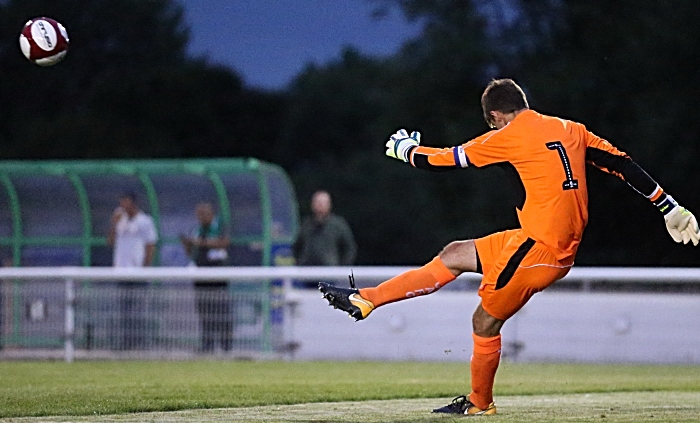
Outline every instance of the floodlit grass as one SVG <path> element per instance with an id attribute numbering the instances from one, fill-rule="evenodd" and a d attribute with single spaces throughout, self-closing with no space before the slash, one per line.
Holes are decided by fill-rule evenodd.
<path id="1" fill-rule="evenodd" d="M 113 362 L 0 362 L 0 417 L 43 416 L 102 416 L 123 413 L 241 407 L 328 402 L 423 398 L 440 398 L 440 401 L 417 402 L 421 411 L 418 415 L 396 415 L 388 420 L 411 421 L 436 421 L 434 416 L 419 417 L 427 410 L 456 395 L 468 392 L 468 364 L 448 363 L 334 362 L 255 362 L 227 361 L 152 362 Z M 700 398 L 700 366 L 565 365 L 561 364 L 504 364 L 499 371 L 496 386 L 497 404 L 514 419 L 523 416 L 511 414 L 519 407 L 527 407 L 529 395 L 550 395 L 559 400 L 544 400 L 543 404 L 581 397 L 562 394 L 585 393 L 629 393 L 626 398 L 656 398 L 661 411 L 676 398 L 684 398 L 681 393 L 694 399 L 693 421 L 700 420 L 698 405 Z M 324 405 L 316 404 L 317 415 L 309 420 L 347 421 L 330 416 L 345 407 L 336 405 L 333 413 Z M 355 417 L 355 421 L 375 421 L 359 417 L 355 412 L 375 402 L 363 402 L 341 414 Z M 616 413 L 606 412 L 605 395 L 597 395 L 597 403 L 608 422 L 641 420 L 615 420 L 608 418 Z M 217 420 L 213 414 L 197 417 L 201 420 Z M 534 420 L 498 420 L 503 421 L 545 421 L 542 414 Z M 241 420 L 230 414 L 220 420 Z M 685 421 L 658 419 L 663 412 L 657 412 L 656 421 Z M 575 408 L 566 412 L 577 418 Z M 535 413 L 534 408 L 526 408 L 527 413 Z M 309 421 L 299 416 L 295 421 Z M 264 407 L 273 411 L 279 407 Z M 147 420 L 159 420 L 151 415 Z M 264 422 L 265 418 L 250 418 Z M 129 419 L 124 415 L 116 420 Z M 506 414 L 496 419 L 508 418 Z"/>

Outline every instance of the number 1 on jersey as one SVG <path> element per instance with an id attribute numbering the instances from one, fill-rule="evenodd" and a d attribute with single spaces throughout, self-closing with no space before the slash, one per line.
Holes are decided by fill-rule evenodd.
<path id="1" fill-rule="evenodd" d="M 555 141 L 544 144 L 550 150 L 557 150 L 564 168 L 566 179 L 563 183 L 563 189 L 566 190 L 574 189 L 578 189 L 578 181 L 574 179 L 569 159 L 567 155 L 566 150 L 560 141 Z"/>

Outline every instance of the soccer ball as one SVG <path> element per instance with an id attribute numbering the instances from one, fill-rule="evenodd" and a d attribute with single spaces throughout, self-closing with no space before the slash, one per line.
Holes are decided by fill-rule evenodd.
<path id="1" fill-rule="evenodd" d="M 62 61 L 67 53 L 69 42 L 68 34 L 64 27 L 58 22 L 53 19 L 45 17 L 39 17 L 28 21 L 22 30 L 19 39 L 20 48 L 27 59 L 40 66 L 52 66 Z"/>

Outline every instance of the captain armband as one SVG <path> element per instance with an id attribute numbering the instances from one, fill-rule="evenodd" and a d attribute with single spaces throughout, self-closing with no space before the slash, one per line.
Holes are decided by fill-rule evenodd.
<path id="1" fill-rule="evenodd" d="M 470 164 L 469 160 L 466 155 L 462 146 L 458 146 L 447 149 L 431 149 L 417 146 L 408 151 L 408 155 L 410 164 L 417 168 L 433 171 L 444 171 L 459 168 L 467 168 Z"/>
<path id="2" fill-rule="evenodd" d="M 453 154 L 455 162 L 455 165 L 462 168 L 465 168 L 469 166 L 469 161 L 465 153 L 464 148 L 463 146 L 458 146 L 453 148 Z"/>

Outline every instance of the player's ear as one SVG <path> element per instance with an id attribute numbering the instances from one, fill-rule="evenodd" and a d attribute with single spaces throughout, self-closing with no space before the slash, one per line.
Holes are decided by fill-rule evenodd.
<path id="1" fill-rule="evenodd" d="M 494 128 L 494 126 L 491 120 L 492 118 L 493 117 L 489 113 L 484 110 L 483 111 L 483 117 L 489 128 Z"/>
<path id="2" fill-rule="evenodd" d="M 486 121 L 489 126 L 492 130 L 496 128 L 496 124 L 495 123 L 498 117 L 496 111 L 490 111 L 485 116 Z"/>

